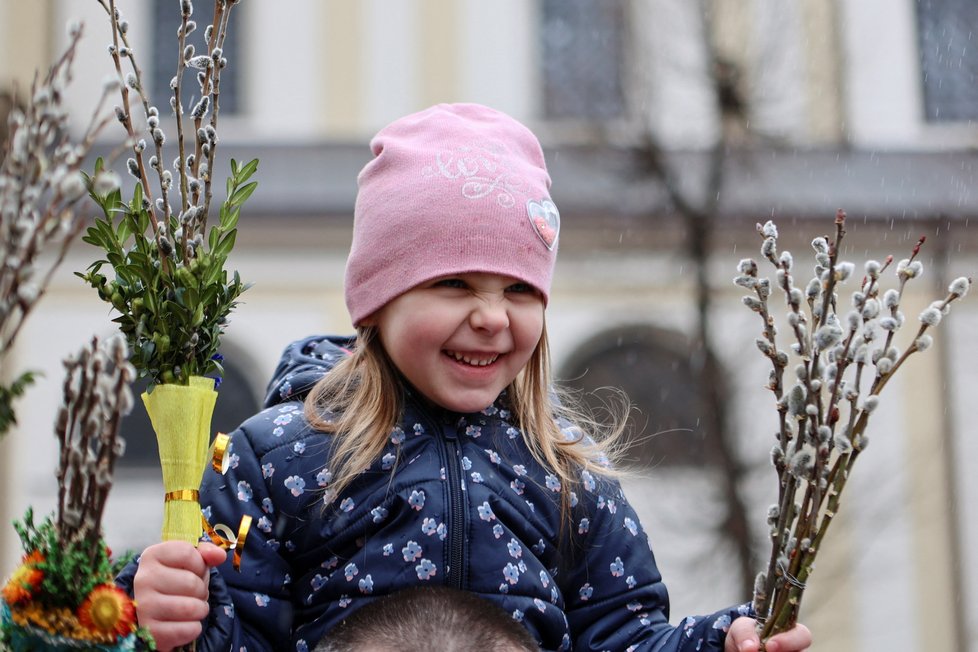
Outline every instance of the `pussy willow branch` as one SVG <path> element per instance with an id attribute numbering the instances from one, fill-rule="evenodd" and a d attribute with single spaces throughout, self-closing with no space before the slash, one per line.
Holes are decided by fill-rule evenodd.
<path id="1" fill-rule="evenodd" d="M 210 124 L 211 133 L 216 133 L 220 106 L 220 75 L 226 64 L 223 52 L 232 7 L 239 0 L 218 0 L 215 4 L 213 24 L 217 33 L 213 33 L 209 46 L 211 57 L 211 64 L 208 70 L 211 86 L 209 90 L 212 101 Z M 207 172 L 204 176 L 204 196 L 203 213 L 198 216 L 199 222 L 198 232 L 203 233 L 206 228 L 212 196 L 212 181 L 217 141 L 215 137 L 208 141 L 207 164 Z M 196 176 L 200 176 L 200 164 L 205 144 L 199 136 L 195 150 L 198 167 L 194 172 Z M 195 121 L 195 127 L 200 134 L 202 118 Z"/>
<path id="2" fill-rule="evenodd" d="M 132 69 L 132 84 L 123 86 L 121 110 L 117 113 L 128 134 L 133 154 L 133 173 L 140 181 L 145 199 L 144 204 L 152 213 L 160 212 L 163 218 L 150 220 L 161 250 L 167 250 L 171 241 L 186 266 L 190 263 L 189 247 L 197 235 L 205 233 L 210 204 L 213 196 L 211 183 L 217 143 L 216 133 L 219 109 L 220 73 L 227 63 L 223 51 L 231 8 L 237 0 L 216 0 L 213 21 L 206 36 L 207 55 L 193 56 L 193 46 L 187 43 L 187 38 L 197 27 L 192 19 L 193 5 L 189 0 L 181 0 L 181 24 L 178 34 L 180 54 L 172 88 L 171 107 L 175 117 L 178 153 L 176 164 L 180 197 L 179 238 L 171 230 L 170 218 L 174 212 L 168 195 L 172 182 L 164 160 L 165 136 L 159 124 L 158 109 L 152 105 L 143 85 L 143 77 L 126 34 L 125 24 L 113 0 L 97 0 L 110 16 L 113 32 L 113 46 L 110 52 L 118 74 L 123 80 L 122 57 L 126 57 Z M 130 86 L 138 95 L 147 119 L 147 125 L 156 153 L 149 165 L 156 170 L 160 188 L 160 206 L 154 199 L 148 181 L 143 155 L 143 141 L 138 138 L 132 119 L 129 92 Z M 183 78 L 190 61 L 204 68 L 197 75 L 201 96 L 192 113 L 194 132 L 194 154 L 188 154 L 186 150 L 183 98 Z M 205 116 L 210 113 L 209 129 L 202 129 Z M 162 265 L 169 266 L 168 256 L 163 256 Z M 201 192 L 205 198 L 200 206 Z"/>
<path id="3" fill-rule="evenodd" d="M 127 362 L 128 352 L 123 337 L 116 335 L 103 344 L 95 337 L 79 353 L 64 360 L 66 372 L 63 387 L 63 402 L 56 421 L 55 432 L 60 444 L 60 455 L 57 473 L 59 491 L 56 527 L 60 540 L 66 543 L 80 543 L 93 560 L 101 538 L 101 521 L 111 484 L 115 461 L 123 452 L 124 444 L 118 433 L 121 418 L 131 410 L 132 400 L 130 385 L 135 376 L 135 369 Z"/>
<path id="4" fill-rule="evenodd" d="M 891 344 L 904 319 L 899 307 L 907 280 L 922 273 L 922 266 L 915 260 L 924 238 L 917 243 L 910 258 L 898 265 L 899 289 L 887 291 L 880 303 L 879 275 L 893 262 L 890 256 L 883 265 L 869 260 L 860 290 L 852 295 L 855 309 L 846 315 L 847 328 L 838 320 L 836 284 L 851 277 L 853 265 L 837 261 L 845 231 L 845 213 L 836 214 L 834 238 L 815 238 L 816 274 L 805 290 L 813 329 L 805 329 L 808 318 L 800 308 L 803 296 L 792 280 L 792 258 L 789 252 L 777 253 L 777 230 L 772 223 L 757 226 L 764 240 L 761 253 L 777 270 L 777 285 L 787 300 L 789 322 L 796 340 L 791 349 L 801 358 L 794 386 L 785 393 L 783 375 L 788 363 L 788 354 L 777 349 L 774 321 L 768 310 L 769 280 L 757 277 L 757 264 L 748 259 L 741 261 L 737 284 L 754 290 L 754 296 L 744 297 L 744 303 L 761 317 L 764 327 L 756 345 L 772 363 L 768 388 L 776 395 L 779 421 L 778 443 L 772 451 L 772 460 L 779 477 L 778 503 L 768 512 L 772 550 L 767 569 L 755 581 L 755 608 L 762 620 L 761 637 L 766 638 L 793 625 L 817 551 L 839 507 L 840 498 L 856 458 L 866 445 L 865 430 L 882 388 L 909 357 L 930 345 L 929 328 L 939 323 L 951 303 L 966 294 L 972 280 L 956 278 L 943 301 L 936 301 L 920 315 L 921 324 L 911 345 L 902 354 Z M 868 360 L 875 366 L 875 375 L 864 401 L 859 401 L 863 375 Z M 889 331 L 881 349 L 870 349 L 878 328 Z M 803 481 L 806 487 L 800 505 L 796 503 L 797 490 Z M 848 419 L 842 420 L 843 400 L 848 404 Z M 889 317 L 880 318 L 881 305 L 889 309 Z M 851 370 L 855 378 L 851 383 L 845 378 Z"/>
<path id="5" fill-rule="evenodd" d="M 84 195 L 84 184 L 80 174 L 80 166 L 99 133 L 111 119 L 105 116 L 104 105 L 113 85 L 107 84 L 80 140 L 72 143 L 62 87 L 71 81 L 70 71 L 82 33 L 80 24 L 69 32 L 69 45 L 42 80 L 36 77 L 31 87 L 31 95 L 23 111 L 14 109 L 9 117 L 10 135 L 0 169 L 0 362 L 6 354 L 36 303 L 44 293 L 83 223 L 74 206 Z M 38 258 L 54 246 L 53 260 L 45 264 L 43 273 L 38 281 Z"/>

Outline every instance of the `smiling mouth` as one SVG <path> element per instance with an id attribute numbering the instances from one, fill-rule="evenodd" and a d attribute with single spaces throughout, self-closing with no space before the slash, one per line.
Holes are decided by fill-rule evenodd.
<path id="1" fill-rule="evenodd" d="M 495 362 L 500 356 L 500 354 L 469 354 L 451 351 L 445 351 L 446 355 L 452 358 L 456 361 L 470 366 L 481 367 L 487 366 Z"/>

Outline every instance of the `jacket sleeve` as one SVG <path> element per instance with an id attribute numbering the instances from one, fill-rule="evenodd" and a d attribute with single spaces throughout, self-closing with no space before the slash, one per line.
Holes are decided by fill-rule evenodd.
<path id="1" fill-rule="evenodd" d="M 239 571 L 233 568 L 233 554 L 213 573 L 210 587 L 212 612 L 198 647 L 202 652 L 213 650 L 270 650 L 291 639 L 293 627 L 293 610 L 290 587 L 292 567 L 282 554 L 281 537 L 292 524 L 289 515 L 278 511 L 270 480 L 273 474 L 268 462 L 263 469 L 264 455 L 255 450 L 255 442 L 249 435 L 249 428 L 260 432 L 273 429 L 272 421 L 281 417 L 281 409 L 264 411 L 253 417 L 232 434 L 228 448 L 229 468 L 223 475 L 209 468 L 205 471 L 200 491 L 200 500 L 204 516 L 214 529 L 223 524 L 235 534 L 239 532 L 243 516 L 251 516 L 251 523 L 242 551 Z M 287 446 L 292 437 L 284 436 L 280 441 L 282 446 Z"/>
<path id="2" fill-rule="evenodd" d="M 647 536 L 617 483 L 586 472 L 582 474 L 577 507 L 571 524 L 573 547 L 568 553 L 576 557 L 564 582 L 566 604 L 574 651 L 609 650 L 663 652 L 723 652 L 726 631 L 734 618 L 749 614 L 747 605 L 722 611 L 707 616 L 687 617 L 677 626 L 670 626 L 668 594 L 656 565 Z"/>
<path id="3" fill-rule="evenodd" d="M 273 462 L 262 458 L 289 458 L 296 443 L 296 431 L 301 430 L 301 403 L 276 407 L 258 414 L 232 433 L 227 451 L 229 467 L 224 475 L 208 467 L 204 474 L 200 490 L 200 500 L 204 517 L 215 528 L 225 524 L 236 537 L 244 514 L 252 518 L 241 554 L 240 571 L 233 568 L 233 552 L 219 568 L 212 569 L 209 589 L 210 613 L 204 624 L 197 648 L 200 652 L 281 649 L 281 643 L 292 639 L 293 615 L 290 586 L 290 564 L 281 553 L 286 548 L 279 543 L 294 528 L 295 519 L 291 517 L 301 508 L 296 501 L 284 501 L 287 505 L 278 504 L 273 496 L 272 471 Z M 117 584 L 132 594 L 132 584 L 138 565 L 138 557 L 124 569 L 116 579 Z M 274 431 L 272 444 L 264 443 L 265 455 L 257 453 L 255 442 L 249 435 L 250 430 L 258 433 Z"/>

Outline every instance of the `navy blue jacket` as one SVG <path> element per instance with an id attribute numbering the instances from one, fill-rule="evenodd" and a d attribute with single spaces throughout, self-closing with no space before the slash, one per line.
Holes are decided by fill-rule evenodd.
<path id="1" fill-rule="evenodd" d="M 230 435 L 230 467 L 225 475 L 206 470 L 199 497 L 208 522 L 237 527 L 243 513 L 254 517 L 239 573 L 227 562 L 211 575 L 211 612 L 198 650 L 310 650 L 338 621 L 376 597 L 419 584 L 443 584 L 467 590 L 495 603 L 525 625 L 547 650 L 614 651 L 722 650 L 726 628 L 746 607 L 683 620 L 678 627 L 668 625 L 668 598 L 644 531 L 615 481 L 583 471 L 578 485 L 568 488 L 531 457 L 510 418 L 505 395 L 480 414 L 449 413 L 406 395 L 403 416 L 380 458 L 338 496 L 332 496 L 327 466 L 331 437 L 311 428 L 303 417 L 303 398 L 313 384 L 349 351 L 351 339 L 316 337 L 296 342 L 287 349 L 273 379 L 264 409 Z M 571 490 L 572 520 L 561 531 L 560 496 Z M 132 568 L 119 579 L 124 586 L 132 580 Z"/>

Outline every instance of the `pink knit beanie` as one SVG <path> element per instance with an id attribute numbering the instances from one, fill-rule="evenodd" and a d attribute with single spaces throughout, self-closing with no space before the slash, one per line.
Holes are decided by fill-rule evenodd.
<path id="1" fill-rule="evenodd" d="M 402 118 L 382 129 L 370 143 L 374 157 L 359 174 L 352 245 L 346 267 L 345 298 L 354 326 L 405 291 L 437 277 L 468 272 L 484 272 L 512 276 L 537 288 L 548 301 L 557 247 L 560 214 L 549 196 L 550 180 L 539 141 L 524 125 L 496 110 L 476 104 L 442 104 Z"/>

